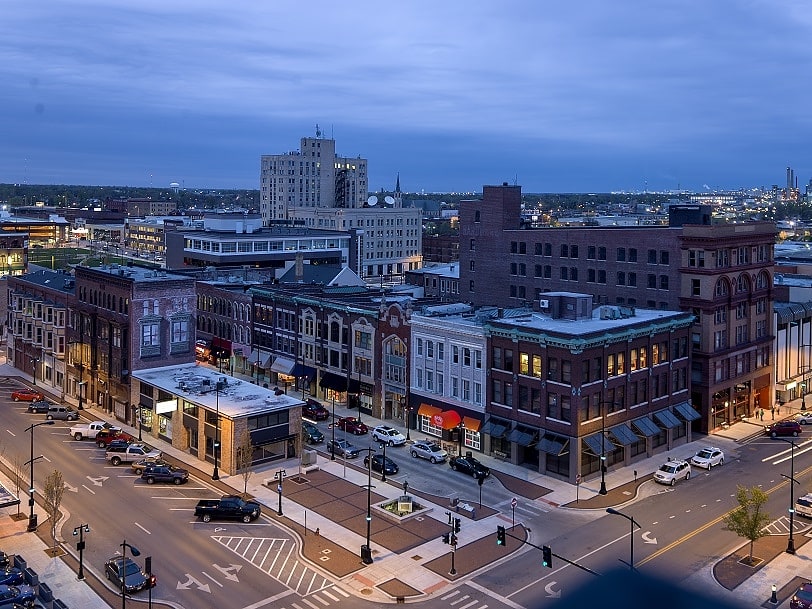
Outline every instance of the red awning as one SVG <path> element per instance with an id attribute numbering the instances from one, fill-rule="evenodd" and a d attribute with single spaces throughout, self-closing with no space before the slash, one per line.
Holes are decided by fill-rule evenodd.
<path id="1" fill-rule="evenodd" d="M 456 411 L 449 410 L 443 412 L 438 415 L 435 415 L 433 421 L 435 425 L 445 430 L 452 429 L 458 426 L 462 420 L 460 416 Z"/>

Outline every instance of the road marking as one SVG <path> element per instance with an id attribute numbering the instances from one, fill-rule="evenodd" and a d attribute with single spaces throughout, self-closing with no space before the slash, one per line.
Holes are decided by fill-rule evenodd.
<path id="1" fill-rule="evenodd" d="M 445 596 L 441 597 L 441 600 L 445 601 L 446 600 L 460 593 L 460 591 L 459 590 L 455 590 Z"/>
<path id="2" fill-rule="evenodd" d="M 464 605 L 463 605 L 458 609 L 466 609 L 471 606 L 476 604 L 480 602 L 476 599 L 473 599 L 468 603 Z"/>
<path id="3" fill-rule="evenodd" d="M 329 598 L 334 601 L 338 601 L 341 600 L 337 597 L 331 594 L 326 590 L 323 590 L 320 592 Z"/>
<path id="4" fill-rule="evenodd" d="M 134 524 L 145 532 L 145 533 L 150 534 L 151 534 L 151 532 L 137 522 L 134 523 Z"/>
<path id="5" fill-rule="evenodd" d="M 216 580 L 210 575 L 204 571 L 201 571 L 202 574 L 208 578 L 213 582 L 222 588 L 224 586 Z"/>
<path id="6" fill-rule="evenodd" d="M 473 581 L 469 581 L 465 584 L 504 604 L 509 606 L 513 609 L 525 609 L 524 606 L 518 604 L 505 597 L 501 596 Z"/>
<path id="7" fill-rule="evenodd" d="M 95 492 L 85 485 L 83 484 L 82 486 L 88 491 L 92 494 L 96 494 Z"/>
<path id="8" fill-rule="evenodd" d="M 289 589 L 283 591 L 278 594 L 268 598 L 258 601 L 253 604 L 242 608 L 244 609 L 258 609 L 266 605 L 272 604 L 281 599 L 294 593 L 294 591 Z"/>
<path id="9" fill-rule="evenodd" d="M 451 606 L 453 606 L 462 602 L 471 597 L 469 595 L 465 595 L 461 597 L 450 603 Z"/>
<path id="10" fill-rule="evenodd" d="M 311 607 L 313 609 L 320 609 L 317 605 L 310 601 L 306 598 L 302 598 L 301 601 L 305 603 Z"/>

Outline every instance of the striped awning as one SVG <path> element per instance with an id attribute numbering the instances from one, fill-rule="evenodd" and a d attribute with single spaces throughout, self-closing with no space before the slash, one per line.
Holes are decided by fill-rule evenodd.
<path id="1" fill-rule="evenodd" d="M 632 426 L 647 437 L 652 437 L 658 435 L 661 431 L 659 427 L 654 423 L 650 417 L 646 416 L 631 421 Z"/>

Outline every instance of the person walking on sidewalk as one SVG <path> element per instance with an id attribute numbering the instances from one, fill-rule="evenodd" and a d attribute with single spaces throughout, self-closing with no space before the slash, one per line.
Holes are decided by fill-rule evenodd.
<path id="1" fill-rule="evenodd" d="M 761 408 L 759 412 L 760 420 L 763 421 L 764 419 L 764 410 L 762 409 Z"/>
<path id="2" fill-rule="evenodd" d="M 773 421 L 775 418 L 775 406 L 774 406 L 771 411 L 771 417 Z"/>

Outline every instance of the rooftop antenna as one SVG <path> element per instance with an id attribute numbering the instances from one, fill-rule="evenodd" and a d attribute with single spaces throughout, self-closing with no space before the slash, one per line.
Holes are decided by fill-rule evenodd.
<path id="1" fill-rule="evenodd" d="M 514 186 L 517 186 L 518 181 L 518 177 L 516 173 L 514 176 Z"/>
<path id="2" fill-rule="evenodd" d="M 322 134 L 318 124 L 316 124 L 316 138 L 320 138 Z"/>

